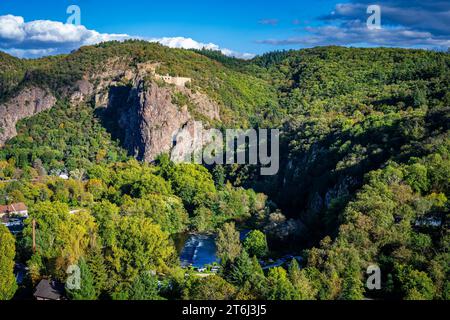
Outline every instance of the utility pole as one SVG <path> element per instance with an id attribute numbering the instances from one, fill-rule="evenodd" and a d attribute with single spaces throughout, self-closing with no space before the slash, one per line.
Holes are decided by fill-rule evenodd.
<path id="1" fill-rule="evenodd" d="M 34 218 L 32 221 L 32 240 L 33 244 L 32 245 L 33 253 L 37 252 L 36 251 L 36 222 Z"/>

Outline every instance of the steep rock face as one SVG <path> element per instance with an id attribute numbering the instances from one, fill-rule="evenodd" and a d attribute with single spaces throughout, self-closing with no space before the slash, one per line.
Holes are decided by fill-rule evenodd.
<path id="1" fill-rule="evenodd" d="M 176 104 L 173 98 L 174 92 L 180 92 L 181 89 L 168 86 L 161 86 L 154 82 L 145 81 L 140 78 L 132 88 L 115 88 L 109 93 L 108 112 L 106 117 L 118 119 L 118 127 L 121 132 L 117 134 L 123 145 L 131 155 L 142 161 L 151 162 L 161 153 L 169 153 L 173 161 L 182 161 L 201 149 L 204 144 L 212 138 L 205 136 L 201 126 L 199 127 L 190 113 L 186 105 L 182 106 Z M 193 97 L 189 91 L 182 90 L 196 106 L 196 111 L 212 120 L 219 120 L 219 106 L 206 98 L 200 98 L 198 93 Z"/>
<path id="2" fill-rule="evenodd" d="M 87 100 L 87 98 L 93 95 L 95 91 L 92 83 L 85 79 L 84 80 L 80 80 L 75 83 L 75 92 L 72 93 L 70 97 L 70 102 L 73 104 L 78 104 L 83 102 Z"/>
<path id="3" fill-rule="evenodd" d="M 178 130 L 176 137 L 174 135 L 173 142 L 173 147 L 170 153 L 171 160 L 177 163 L 184 162 L 188 162 L 192 160 L 192 156 L 197 152 L 201 150 L 204 144 L 210 141 L 211 137 L 204 134 L 202 128 L 199 128 L 198 123 L 190 119 L 183 127 Z"/>
<path id="4" fill-rule="evenodd" d="M 172 102 L 172 92 L 170 88 L 166 87 L 160 87 L 155 83 L 152 82 L 147 84 L 142 79 L 136 86 L 130 90 L 126 105 L 120 107 L 122 110 L 119 121 L 119 125 L 123 132 L 123 144 L 130 154 L 141 160 L 149 162 L 154 160 L 160 154 L 166 152 L 170 152 L 174 145 L 174 140 L 178 132 L 184 127 L 188 126 L 192 119 L 185 105 L 181 107 Z"/>
<path id="5" fill-rule="evenodd" d="M 19 120 L 35 115 L 40 112 L 52 108 L 56 102 L 56 98 L 51 93 L 44 89 L 37 87 L 30 87 L 22 89 L 15 97 L 0 105 L 0 147 L 4 145 L 6 141 L 17 135 L 16 125 Z"/>
<path id="6" fill-rule="evenodd" d="M 54 95 L 49 90 L 34 86 L 30 86 L 21 90 L 13 97 L 0 105 L 0 147 L 4 146 L 5 142 L 17 135 L 16 126 L 17 122 L 22 119 L 33 116 L 54 106 L 57 100 Z M 116 79 L 126 79 L 134 74 L 127 73 L 127 63 L 122 59 L 112 59 L 105 64 L 103 71 L 95 74 L 85 75 L 83 79 L 77 81 L 74 85 L 61 88 L 60 94 L 61 98 L 68 98 L 72 104 L 77 104 L 86 102 L 93 97 L 105 100 L 101 95 L 108 87 L 116 84 Z"/>
<path id="7" fill-rule="evenodd" d="M 68 97 L 71 103 L 74 104 L 84 103 L 92 99 L 95 103 L 95 106 L 106 106 L 108 99 L 108 88 L 119 85 L 123 82 L 127 82 L 135 79 L 140 72 L 140 69 L 130 68 L 128 59 L 109 59 L 103 66 L 102 70 L 91 74 L 85 74 L 82 79 L 77 81 L 73 86 L 67 87 L 62 97 Z"/>
<path id="8" fill-rule="evenodd" d="M 189 98 L 192 104 L 196 106 L 196 111 L 201 114 L 212 120 L 216 120 L 220 121 L 220 109 L 218 105 L 214 102 L 206 95 L 202 93 L 198 92 L 193 93 L 188 89 L 184 89 L 183 91 Z"/>

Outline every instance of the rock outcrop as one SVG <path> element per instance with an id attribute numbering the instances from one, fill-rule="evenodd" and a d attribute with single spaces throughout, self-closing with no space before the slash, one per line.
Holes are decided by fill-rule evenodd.
<path id="1" fill-rule="evenodd" d="M 34 87 L 23 88 L 15 97 L 0 105 L 0 147 L 4 145 L 6 142 L 17 134 L 16 125 L 19 120 L 35 115 L 42 111 L 47 110 L 53 107 L 57 100 L 49 91 L 38 87 L 32 86 Z"/>
<path id="2" fill-rule="evenodd" d="M 124 137 L 123 144 L 130 154 L 143 161 L 153 161 L 159 153 L 170 152 L 173 145 L 174 134 L 188 122 L 191 118 L 186 108 L 180 108 L 172 102 L 172 96 L 169 88 L 162 88 L 154 83 L 146 84 L 142 79 L 136 87 L 131 89 L 127 102 L 127 106 L 122 107 L 123 112 L 120 117 L 119 122 L 119 126 L 124 132 Z"/>
<path id="3" fill-rule="evenodd" d="M 122 131 L 122 144 L 133 156 L 142 161 L 151 162 L 161 153 L 174 153 L 174 158 L 183 159 L 188 155 L 199 150 L 202 146 L 201 137 L 199 144 L 198 132 L 195 127 L 195 122 L 188 110 L 187 106 L 179 106 L 173 102 L 174 89 L 170 87 L 161 87 L 157 83 L 140 80 L 129 92 L 126 103 L 119 106 L 112 100 L 121 98 L 111 95 L 109 107 L 119 108 L 119 126 Z M 203 113 L 206 117 L 213 118 L 218 117 L 217 106 L 210 102 L 209 109 L 205 101 L 199 111 L 208 108 L 208 112 Z M 185 137 L 181 141 L 178 137 Z"/>
<path id="4" fill-rule="evenodd" d="M 115 109 L 111 112 L 105 112 L 109 124 L 113 123 L 111 130 L 120 130 L 120 133 L 111 132 L 113 136 L 119 138 L 130 154 L 143 161 L 152 161 L 161 153 L 171 152 L 175 145 L 179 142 L 174 152 L 181 158 L 201 147 L 186 140 L 182 141 L 174 141 L 177 133 L 181 132 L 193 134 L 194 118 L 190 113 L 187 105 L 182 105 L 174 99 L 175 94 L 182 95 L 188 99 L 190 108 L 195 108 L 195 115 L 201 115 L 203 119 L 210 119 L 214 121 L 220 121 L 220 112 L 219 105 L 213 101 L 206 95 L 197 90 L 192 90 L 184 85 L 192 79 L 186 78 L 170 77 L 162 86 L 155 71 L 159 63 L 142 63 L 132 67 L 126 59 L 111 59 L 95 73 L 85 75 L 72 85 L 62 88 L 59 94 L 63 99 L 67 99 L 74 105 L 90 102 L 97 108 Z M 16 96 L 0 106 L 0 146 L 16 135 L 16 124 L 21 119 L 32 116 L 42 111 L 52 108 L 57 100 L 51 92 L 38 87 L 29 87 L 19 92 Z"/>

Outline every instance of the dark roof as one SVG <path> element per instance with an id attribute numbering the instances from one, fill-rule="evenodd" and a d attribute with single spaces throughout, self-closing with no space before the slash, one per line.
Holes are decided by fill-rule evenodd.
<path id="1" fill-rule="evenodd" d="M 39 283 L 36 288 L 34 295 L 34 297 L 52 300 L 59 300 L 64 299 L 64 285 L 60 283 L 50 280 L 46 279 L 42 279 Z"/>

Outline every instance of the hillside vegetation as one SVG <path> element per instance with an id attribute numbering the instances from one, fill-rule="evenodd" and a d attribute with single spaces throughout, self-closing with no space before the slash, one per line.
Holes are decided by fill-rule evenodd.
<path id="1" fill-rule="evenodd" d="M 22 237 L 16 241 L 17 257 L 31 266 L 32 282 L 49 275 L 63 280 L 65 267 L 76 261 L 94 276 L 83 279 L 95 289 L 73 298 L 97 298 L 132 299 L 138 297 L 208 299 L 212 291 L 216 299 L 361 299 L 365 297 L 387 299 L 450 299 L 449 213 L 450 209 L 450 54 L 442 52 L 383 48 L 367 49 L 328 47 L 269 53 L 248 61 L 233 59 L 211 51 L 173 49 L 140 41 L 127 41 L 123 43 L 113 42 L 82 48 L 71 54 L 34 60 L 19 60 L 4 54 L 0 56 L 1 100 L 5 100 L 21 88 L 33 84 L 48 87 L 58 98 L 65 88 L 88 73 L 97 73 L 112 58 L 134 66 L 143 62 L 159 62 L 158 73 L 193 78 L 192 89 L 206 93 L 220 105 L 221 127 L 265 127 L 282 129 L 280 171 L 276 176 L 260 177 L 255 166 L 203 166 L 188 164 L 172 164 L 164 154 L 153 164 L 144 164 L 128 158 L 120 143 L 113 140 L 102 124 L 94 107 L 88 104 L 74 106 L 62 99 L 51 109 L 18 123 L 18 135 L 0 151 L 0 178 L 18 180 L 0 183 L 0 203 L 22 201 L 28 204 L 43 233 L 37 254 L 30 252 L 30 219 Z M 205 278 L 184 277 L 169 236 L 186 230 L 219 231 L 218 239 L 230 239 L 218 244 L 222 263 L 222 273 Z M 263 271 L 258 260 L 268 254 L 276 257 L 280 247 L 290 247 L 305 259 L 299 264 L 294 260 L 290 265 Z M 382 289 L 371 291 L 366 288 L 367 268 L 375 264 L 381 269 Z M 232 221 L 261 231 L 242 244 Z M 155 271 L 164 284 L 159 288 L 147 270 Z M 82 209 L 82 215 L 68 215 L 68 207 Z M 65 170 L 71 179 L 65 180 L 53 176 Z"/>

